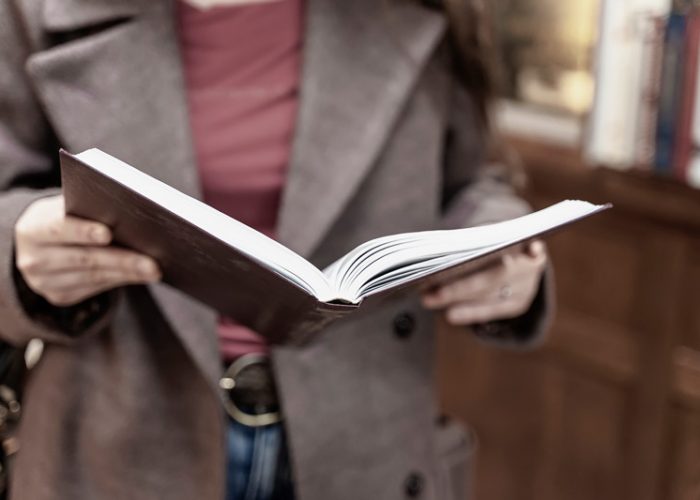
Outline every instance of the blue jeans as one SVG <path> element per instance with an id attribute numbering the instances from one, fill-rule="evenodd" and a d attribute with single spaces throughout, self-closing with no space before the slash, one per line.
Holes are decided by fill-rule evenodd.
<path id="1" fill-rule="evenodd" d="M 229 418 L 227 434 L 227 491 L 226 500 L 294 500 L 294 494 L 288 456 L 284 427 L 281 423 L 255 428 L 243 425 Z"/>

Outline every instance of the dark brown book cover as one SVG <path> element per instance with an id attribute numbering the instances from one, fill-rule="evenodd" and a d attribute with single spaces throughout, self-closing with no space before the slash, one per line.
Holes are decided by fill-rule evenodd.
<path id="1" fill-rule="evenodd" d="M 335 320 L 351 312 L 362 304 L 366 310 L 396 296 L 418 291 L 491 264 L 512 247 L 543 236 L 610 207 L 570 199 L 524 217 L 476 228 L 391 235 L 366 242 L 352 250 L 323 273 L 294 252 L 254 230 L 144 173 L 97 149 L 91 149 L 77 156 L 61 151 L 62 180 L 67 214 L 99 221 L 112 228 L 115 243 L 156 258 L 163 272 L 163 281 L 265 336 L 272 342 L 305 340 Z"/>
<path id="2" fill-rule="evenodd" d="M 262 334 L 272 342 L 285 341 L 288 337 L 299 339 L 309 336 L 357 307 L 322 303 L 307 292 L 270 269 L 198 227 L 192 222 L 175 215 L 142 195 L 102 175 L 69 153 L 61 151 L 60 155 L 63 191 L 67 214 L 105 223 L 112 229 L 115 243 L 153 257 L 161 267 L 164 282 L 188 294 L 224 314 Z"/>

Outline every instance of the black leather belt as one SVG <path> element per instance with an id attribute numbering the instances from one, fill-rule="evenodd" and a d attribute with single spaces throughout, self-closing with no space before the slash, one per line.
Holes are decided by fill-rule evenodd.
<path id="1" fill-rule="evenodd" d="M 282 418 L 273 374 L 268 356 L 256 353 L 243 355 L 230 364 L 225 370 L 224 374 L 219 383 L 224 396 L 223 401 L 225 409 L 231 418 L 244 425 L 252 427 L 259 427 L 274 424 L 280 422 Z"/>

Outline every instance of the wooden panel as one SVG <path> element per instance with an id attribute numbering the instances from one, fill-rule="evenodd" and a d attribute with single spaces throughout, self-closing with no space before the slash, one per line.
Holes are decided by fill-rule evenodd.
<path id="1" fill-rule="evenodd" d="M 673 414 L 673 418 L 670 423 L 670 437 L 668 451 L 668 456 L 665 469 L 667 475 L 666 488 L 660 493 L 659 498 L 671 500 L 697 500 L 700 496 L 700 420 L 697 413 L 690 412 L 683 408 L 675 407 Z"/>
<path id="2" fill-rule="evenodd" d="M 619 384 L 630 384 L 636 381 L 638 366 L 635 339 L 629 337 L 625 329 L 598 318 L 568 309 L 565 303 L 560 303 L 550 338 L 544 349 L 559 362 L 577 370 L 585 371 L 591 375 Z"/>
<path id="3" fill-rule="evenodd" d="M 673 393 L 674 401 L 696 411 L 700 411 L 700 351 L 696 351 L 686 347 L 677 347 L 674 353 Z"/>
<path id="4" fill-rule="evenodd" d="M 685 267 L 681 294 L 679 300 L 677 311 L 680 316 L 680 334 L 683 344 L 697 351 L 700 351 L 700 238 L 693 238 L 688 242 L 689 247 L 688 251 L 689 259 Z"/>
<path id="5" fill-rule="evenodd" d="M 567 193 L 571 196 L 583 198 L 593 202 L 613 201 L 618 211 L 623 212 L 639 220 L 671 227 L 675 227 L 687 232 L 700 233 L 700 197 L 697 190 L 675 180 L 654 175 L 648 172 L 631 171 L 623 172 L 602 168 L 594 168 L 582 160 L 579 152 L 563 147 L 550 146 L 524 140 L 509 138 L 507 142 L 513 149 L 515 156 L 521 157 L 532 185 L 536 185 L 538 190 L 552 194 Z"/>
<path id="6" fill-rule="evenodd" d="M 610 385 L 604 376 L 591 376 L 585 364 L 580 364 L 580 373 L 558 359 L 550 359 L 541 352 L 513 352 L 496 350 L 470 338 L 462 332 L 443 327 L 439 337 L 441 399 L 446 412 L 467 419 L 479 436 L 478 468 L 475 498 L 481 500 L 512 499 L 543 500 L 571 500 L 597 498 L 619 498 L 619 480 L 622 470 L 625 435 L 624 431 L 630 406 L 624 385 Z"/>
<path id="7" fill-rule="evenodd" d="M 586 169 L 575 152 L 516 143 L 531 179 L 526 195 L 538 207 L 572 196 L 596 202 L 612 201 L 617 208 L 554 237 L 548 242 L 557 280 L 558 312 L 550 339 L 536 352 L 504 352 L 442 327 L 439 339 L 441 401 L 446 411 L 473 424 L 480 439 L 477 479 L 477 500 L 620 500 L 696 500 L 700 495 L 700 193 L 670 181 L 654 179 L 644 175 Z"/>
<path id="8" fill-rule="evenodd" d="M 485 347 L 463 331 L 455 331 L 444 326 L 439 329 L 438 344 L 440 398 L 447 413 L 465 420 L 475 429 L 479 440 L 477 467 L 476 498 L 480 500 L 499 499 L 537 500 L 535 486 L 538 464 L 542 463 L 543 444 L 542 425 L 546 409 L 544 388 L 548 367 L 533 360 L 538 358 L 537 354 L 524 355 Z"/>
<path id="9" fill-rule="evenodd" d="M 568 197 L 581 197 L 598 201 L 612 201 L 617 207 L 606 216 L 591 220 L 586 228 L 574 228 L 560 237 L 567 245 L 556 242 L 552 245 L 553 260 L 560 276 L 558 296 L 563 307 L 586 314 L 598 321 L 614 323 L 631 338 L 635 361 L 632 366 L 639 366 L 632 398 L 633 418 L 627 423 L 630 443 L 622 477 L 625 498 L 653 500 L 660 484 L 663 441 L 667 416 L 667 402 L 672 382 L 672 359 L 681 324 L 678 308 L 688 262 L 687 233 L 700 219 L 682 212 L 681 208 L 700 207 L 698 197 L 685 187 L 664 181 L 656 182 L 652 180 L 613 172 L 584 170 L 580 166 L 568 171 L 557 171 L 551 168 L 551 154 L 548 163 L 531 162 L 527 165 L 534 178 L 528 193 L 536 204 Z M 669 227 L 666 223 L 670 220 L 675 221 L 677 227 Z M 553 185 L 552 176 L 561 182 Z"/>
<path id="10" fill-rule="evenodd" d="M 629 325 L 631 317 L 635 314 L 634 307 L 635 296 L 634 291 L 637 287 L 640 270 L 642 264 L 638 241 L 644 241 L 653 235 L 648 231 L 614 215 L 603 214 L 596 220 L 587 221 L 549 240 L 548 244 L 555 268 L 559 302 L 568 308 L 615 324 L 621 327 Z"/>
<path id="11" fill-rule="evenodd" d="M 546 437 L 547 447 L 539 477 L 537 498 L 547 499 L 587 500 L 593 498 L 619 498 L 621 493 L 619 481 L 625 452 L 626 395 L 623 389 L 596 378 L 561 367 L 549 382 L 550 392 L 549 409 L 542 424 Z"/>

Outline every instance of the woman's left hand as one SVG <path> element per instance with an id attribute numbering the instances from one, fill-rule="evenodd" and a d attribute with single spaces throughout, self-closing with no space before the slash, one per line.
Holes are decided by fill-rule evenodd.
<path id="1" fill-rule="evenodd" d="M 423 306 L 435 310 L 444 310 L 447 321 L 454 325 L 468 325 L 518 317 L 526 312 L 530 308 L 538 289 L 541 277 L 547 261 L 545 246 L 541 241 L 535 241 L 528 245 L 526 249 L 505 255 L 497 265 L 476 273 L 458 279 L 423 295 Z"/>

